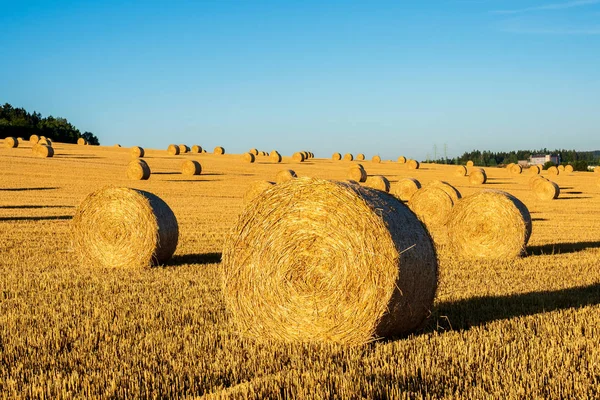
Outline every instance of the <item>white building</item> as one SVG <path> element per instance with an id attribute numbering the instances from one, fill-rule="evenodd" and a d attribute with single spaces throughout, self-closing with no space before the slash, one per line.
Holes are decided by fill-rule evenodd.
<path id="1" fill-rule="evenodd" d="M 539 154 L 535 155 L 532 155 L 529 160 L 529 164 L 532 165 L 542 165 L 546 163 L 551 161 L 552 162 L 556 165 L 560 164 L 560 156 L 558 155 L 550 155 Z"/>

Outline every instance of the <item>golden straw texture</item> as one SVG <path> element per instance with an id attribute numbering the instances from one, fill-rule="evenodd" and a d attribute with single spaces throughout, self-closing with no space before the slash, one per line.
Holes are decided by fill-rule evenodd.
<path id="1" fill-rule="evenodd" d="M 529 167 L 529 173 L 533 175 L 536 175 L 541 173 L 541 168 L 537 165 L 533 165 Z"/>
<path id="2" fill-rule="evenodd" d="M 143 148 L 138 146 L 135 146 L 131 148 L 131 156 L 135 158 L 140 158 L 144 157 L 145 152 Z"/>
<path id="3" fill-rule="evenodd" d="M 449 215 L 452 210 L 454 203 L 451 197 L 441 188 L 433 186 L 425 186 L 412 195 L 408 203 L 411 210 L 426 224 L 428 228 L 435 228 L 446 224 Z"/>
<path id="4" fill-rule="evenodd" d="M 270 154 L 269 157 L 272 162 L 280 163 L 282 160 L 282 156 L 277 151 L 273 150 Z"/>
<path id="5" fill-rule="evenodd" d="M 350 183 L 301 178 L 271 188 L 246 206 L 224 244 L 222 268 L 223 296 L 233 322 L 242 336 L 262 341 L 339 343 L 346 345 L 362 345 L 378 338 L 405 335 L 421 327 L 432 309 L 438 278 L 436 254 L 430 237 L 420 222 L 400 201 L 385 193 Z"/>
<path id="6" fill-rule="evenodd" d="M 412 160 L 408 160 L 407 163 L 408 169 L 415 170 L 420 168 L 420 164 L 418 161 L 411 159 Z"/>
<path id="7" fill-rule="evenodd" d="M 36 144 L 32 149 L 34 154 L 38 157 L 43 158 L 52 158 L 54 155 L 54 150 L 51 146 L 42 144 Z"/>
<path id="8" fill-rule="evenodd" d="M 363 153 L 359 153 L 358 155 L 357 153 L 356 160 L 359 161 L 364 161 L 365 159 L 365 155 Z"/>
<path id="9" fill-rule="evenodd" d="M 453 186 L 447 182 L 438 180 L 435 180 L 430 182 L 425 186 L 437 187 L 445 191 L 452 199 L 455 204 L 461 197 L 461 193 Z"/>
<path id="10" fill-rule="evenodd" d="M 461 166 L 456 167 L 455 172 L 455 176 L 459 177 L 463 177 L 467 175 L 467 170 L 466 166 L 461 165 Z"/>
<path id="11" fill-rule="evenodd" d="M 303 162 L 305 159 L 305 157 L 303 153 L 301 152 L 297 152 L 293 154 L 292 159 L 293 161 L 298 162 Z"/>
<path id="12" fill-rule="evenodd" d="M 398 156 L 397 162 L 401 164 L 405 164 L 407 161 L 406 157 L 402 156 L 400 156 L 399 158 Z"/>
<path id="13" fill-rule="evenodd" d="M 12 137 L 6 137 L 4 140 L 4 147 L 9 148 L 17 148 L 18 146 L 18 141 L 16 138 Z"/>
<path id="14" fill-rule="evenodd" d="M 179 146 L 180 154 L 184 154 L 188 152 L 190 150 L 188 146 L 184 144 L 180 144 Z"/>
<path id="15" fill-rule="evenodd" d="M 558 185 L 554 182 L 545 179 L 536 181 L 533 185 L 533 190 L 535 194 L 539 199 L 544 200 L 553 200 L 559 197 L 560 193 L 560 189 Z"/>
<path id="16" fill-rule="evenodd" d="M 250 149 L 249 153 L 253 154 L 254 155 L 258 155 L 259 153 L 259 151 L 255 148 L 251 148 L 253 149 Z"/>
<path id="17" fill-rule="evenodd" d="M 558 165 L 557 170 L 558 168 L 559 172 L 564 172 L 565 170 L 565 166 L 563 165 Z"/>
<path id="18" fill-rule="evenodd" d="M 390 183 L 388 179 L 383 176 L 370 176 L 372 177 L 367 177 L 365 184 L 367 186 L 381 191 L 388 192 L 390 191 Z"/>
<path id="19" fill-rule="evenodd" d="M 556 166 L 552 166 L 547 169 L 549 170 L 547 170 L 550 175 L 559 175 L 559 171 L 557 167 Z"/>
<path id="20" fill-rule="evenodd" d="M 243 200 L 244 204 L 248 203 L 268 189 L 273 186 L 274 186 L 274 182 L 263 180 L 253 182 L 247 190 L 244 196 Z"/>
<path id="21" fill-rule="evenodd" d="M 565 166 L 565 171 L 566 173 L 570 173 L 574 172 L 574 168 L 571 164 Z"/>
<path id="22" fill-rule="evenodd" d="M 225 149 L 223 147 L 219 146 L 218 146 L 214 148 L 214 154 L 221 155 L 225 154 Z"/>
<path id="23" fill-rule="evenodd" d="M 293 179 L 297 177 L 295 171 L 288 169 L 287 170 L 283 170 L 279 172 L 276 176 L 275 180 L 277 184 L 281 184 L 282 183 Z"/>
<path id="24" fill-rule="evenodd" d="M 79 206 L 72 221 L 72 230 L 74 247 L 83 265 L 120 268 L 132 268 L 163 264 L 170 259 L 177 246 L 178 240 L 178 226 L 176 218 L 169 206 L 160 198 L 149 192 L 121 187 L 106 187 L 88 195 Z"/>
<path id="25" fill-rule="evenodd" d="M 525 248 L 531 234 L 532 227 L 530 214 L 526 206 L 515 197 L 505 192 L 492 190 L 486 190 L 463 198 L 456 204 L 448 220 L 448 245 L 457 257 L 469 259 L 505 259 L 517 257 L 525 254 Z"/>
<path id="26" fill-rule="evenodd" d="M 85 138 L 81 137 L 79 139 L 78 137 L 77 144 L 80 145 L 87 145 L 87 142 Z"/>
<path id="27" fill-rule="evenodd" d="M 116 144 L 112 147 L 119 148 L 121 148 L 121 145 L 120 144 Z"/>
<path id="28" fill-rule="evenodd" d="M 201 165 L 198 161 L 194 160 L 187 160 L 183 162 L 182 167 L 182 174 L 185 175 L 189 176 L 200 175 L 202 171 L 202 169 Z"/>
<path id="29" fill-rule="evenodd" d="M 396 183 L 392 185 L 391 193 L 398 198 L 403 201 L 409 201 L 412 196 L 421 188 L 421 184 L 417 179 L 411 178 L 405 178 L 400 180 Z"/>
<path id="30" fill-rule="evenodd" d="M 332 158 L 332 160 L 337 161 L 341 160 L 342 157 L 341 154 L 336 152 L 337 153 L 333 153 Z"/>
<path id="31" fill-rule="evenodd" d="M 344 160 L 349 161 L 353 161 L 354 159 L 353 155 L 350 153 L 346 153 L 344 156 Z"/>
<path id="32" fill-rule="evenodd" d="M 349 168 L 348 174 L 347 176 L 349 180 L 352 180 L 358 182 L 365 182 L 367 179 L 367 174 L 363 167 L 359 164 L 357 164 Z"/>
<path id="33" fill-rule="evenodd" d="M 30 136 L 29 140 L 32 145 L 37 144 L 39 140 L 39 136 L 34 134 Z"/>
<path id="34" fill-rule="evenodd" d="M 470 160 L 468 162 L 467 160 L 466 166 L 468 167 L 472 167 L 474 166 L 474 162 Z"/>
<path id="35" fill-rule="evenodd" d="M 193 145 L 191 148 L 191 153 L 196 153 L 196 154 L 204 152 L 201 146 L 197 145 Z"/>
<path id="36" fill-rule="evenodd" d="M 471 171 L 469 175 L 469 182 L 472 184 L 476 185 L 485 184 L 487 180 L 487 175 L 483 169 L 479 168 Z"/>
<path id="37" fill-rule="evenodd" d="M 179 146 L 174 144 L 170 144 L 167 150 L 168 154 L 173 155 L 179 155 L 180 153 L 180 148 Z"/>
<path id="38" fill-rule="evenodd" d="M 244 162 L 250 163 L 254 163 L 256 159 L 256 157 L 253 153 L 247 152 L 249 153 L 244 153 L 242 157 Z"/>
<path id="39" fill-rule="evenodd" d="M 146 180 L 150 178 L 151 172 L 150 168 L 144 160 L 140 159 L 136 159 L 131 161 L 128 165 L 127 170 L 127 175 L 129 179 L 134 180 Z"/>
<path id="40" fill-rule="evenodd" d="M 510 170 L 511 173 L 516 174 L 521 174 L 522 172 L 522 166 L 518 164 L 513 164 Z"/>
<path id="41" fill-rule="evenodd" d="M 375 163 L 380 163 L 381 161 L 381 157 L 378 155 L 374 155 L 372 158 L 372 162 Z"/>

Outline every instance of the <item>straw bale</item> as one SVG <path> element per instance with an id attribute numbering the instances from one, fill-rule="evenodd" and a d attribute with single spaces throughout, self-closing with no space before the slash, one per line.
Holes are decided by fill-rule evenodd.
<path id="1" fill-rule="evenodd" d="M 337 153 L 333 153 L 332 158 L 332 160 L 337 161 L 341 160 L 342 158 L 341 154 L 336 152 Z"/>
<path id="2" fill-rule="evenodd" d="M 529 173 L 533 175 L 536 175 L 541 173 L 541 168 L 537 165 L 533 165 L 529 167 Z"/>
<path id="3" fill-rule="evenodd" d="M 530 178 L 529 182 L 529 186 L 533 189 L 537 183 L 538 183 L 541 181 L 547 181 L 547 179 L 540 175 L 534 175 Z"/>
<path id="4" fill-rule="evenodd" d="M 365 159 L 365 155 L 363 153 L 359 153 L 358 155 L 357 153 L 356 160 L 359 161 L 364 161 Z"/>
<path id="5" fill-rule="evenodd" d="M 411 178 L 405 178 L 392 185 L 391 193 L 398 198 L 403 201 L 409 201 L 413 194 L 417 192 L 421 188 L 421 184 L 417 179 Z"/>
<path id="6" fill-rule="evenodd" d="M 42 158 L 52 158 L 54 155 L 54 150 L 51 146 L 40 144 L 36 144 L 32 149 L 33 152 L 35 156 Z"/>
<path id="7" fill-rule="evenodd" d="M 191 148 L 191 153 L 195 153 L 198 154 L 203 152 L 203 150 L 201 146 L 199 145 L 193 145 Z"/>
<path id="8" fill-rule="evenodd" d="M 131 148 L 131 156 L 135 158 L 143 158 L 145 153 L 145 152 L 143 148 L 138 146 L 135 146 Z"/>
<path id="9" fill-rule="evenodd" d="M 134 180 L 148 180 L 151 174 L 150 168 L 144 160 L 140 159 L 136 159 L 131 161 L 128 165 L 127 170 L 127 175 L 129 179 Z"/>
<path id="10" fill-rule="evenodd" d="M 246 204 L 253 200 L 275 184 L 276 183 L 264 180 L 260 180 L 252 183 L 244 195 L 243 201 L 245 205 Z"/>
<path id="11" fill-rule="evenodd" d="M 521 174 L 522 172 L 522 166 L 518 164 L 513 164 L 513 165 L 510 170 L 511 173 L 516 174 Z"/>
<path id="12" fill-rule="evenodd" d="M 272 150 L 269 156 L 269 157 L 272 162 L 280 163 L 282 160 L 282 156 L 276 150 Z"/>
<path id="13" fill-rule="evenodd" d="M 377 175 L 375 176 L 371 176 L 366 178 L 365 185 L 371 188 L 386 192 L 390 192 L 390 183 L 388 179 L 386 177 Z"/>
<path id="14" fill-rule="evenodd" d="M 474 166 L 474 162 L 472 160 L 468 160 L 470 161 L 467 161 L 466 166 L 468 167 L 472 167 Z"/>
<path id="15" fill-rule="evenodd" d="M 145 191 L 121 187 L 105 187 L 88 195 L 79 206 L 72 221 L 72 230 L 74 247 L 81 260 L 82 264 L 110 268 L 136 268 L 163 264 L 170 259 L 177 247 L 179 233 L 177 219 L 167 204 L 157 196 Z"/>
<path id="16" fill-rule="evenodd" d="M 40 139 L 37 144 L 40 145 L 52 146 L 51 141 L 44 137 L 45 138 L 40 138 Z"/>
<path id="17" fill-rule="evenodd" d="M 117 148 L 121 148 L 121 145 L 117 143 L 116 145 L 115 143 L 113 147 Z"/>
<path id="18" fill-rule="evenodd" d="M 565 166 L 565 171 L 566 173 L 570 173 L 574 172 L 574 168 L 571 164 Z"/>
<path id="19" fill-rule="evenodd" d="M 302 152 L 304 156 L 304 160 L 308 160 L 310 157 L 309 152 L 305 151 Z"/>
<path id="20" fill-rule="evenodd" d="M 181 144 L 178 146 L 181 154 L 189 153 L 190 149 L 187 145 L 183 144 Z"/>
<path id="21" fill-rule="evenodd" d="M 254 155 L 258 155 L 259 153 L 259 151 L 255 148 L 253 148 L 248 152 Z"/>
<path id="22" fill-rule="evenodd" d="M 180 148 L 179 146 L 174 144 L 170 144 L 168 147 L 167 152 L 168 150 L 168 154 L 173 155 L 179 155 L 180 153 Z"/>
<path id="23" fill-rule="evenodd" d="M 530 214 L 526 206 L 515 197 L 505 192 L 493 190 L 485 190 L 461 199 L 455 206 L 448 220 L 448 243 L 449 247 L 457 257 L 469 259 L 507 259 L 524 255 L 527 243 L 531 234 L 532 227 Z"/>
<path id="24" fill-rule="evenodd" d="M 469 175 L 469 182 L 472 184 L 476 185 L 485 184 L 487 180 L 487 175 L 483 169 L 479 168 L 471 171 Z"/>
<path id="25" fill-rule="evenodd" d="M 225 149 L 223 147 L 219 146 L 218 146 L 214 148 L 214 154 L 221 155 L 225 154 Z"/>
<path id="26" fill-rule="evenodd" d="M 269 156 L 269 154 L 265 151 L 261 151 L 260 154 L 262 156 Z"/>
<path id="27" fill-rule="evenodd" d="M 346 153 L 344 156 L 344 160 L 347 161 L 353 161 L 354 158 L 352 154 L 350 153 Z"/>
<path id="28" fill-rule="evenodd" d="M 547 170 L 550 175 L 559 175 L 559 171 L 557 167 L 556 166 L 552 166 L 547 169 L 549 170 Z"/>
<path id="29" fill-rule="evenodd" d="M 277 184 L 281 184 L 282 183 L 293 179 L 297 177 L 295 171 L 288 169 L 279 172 L 276 176 L 275 180 Z"/>
<path id="30" fill-rule="evenodd" d="M 408 160 L 407 163 L 408 169 L 415 170 L 420 168 L 420 164 L 418 161 L 411 159 L 412 160 Z"/>
<path id="31" fill-rule="evenodd" d="M 455 168 L 455 176 L 460 177 L 468 176 L 467 175 L 468 170 L 467 170 L 466 166 L 461 165 Z"/>
<path id="32" fill-rule="evenodd" d="M 242 160 L 248 163 L 254 163 L 256 159 L 256 156 L 252 153 L 248 152 L 248 153 L 243 154 L 242 158 L 244 159 Z"/>
<path id="33" fill-rule="evenodd" d="M 39 140 L 39 136 L 34 134 L 30 136 L 29 140 L 32 145 L 37 144 Z"/>
<path id="34" fill-rule="evenodd" d="M 444 190 L 439 187 L 433 186 L 425 186 L 412 195 L 408 202 L 410 208 L 429 229 L 439 227 L 445 225 L 449 215 L 452 210 L 454 203 L 451 197 Z"/>
<path id="35" fill-rule="evenodd" d="M 79 139 L 78 137 L 77 144 L 80 145 L 87 145 L 87 140 L 85 138 L 81 137 Z"/>
<path id="36" fill-rule="evenodd" d="M 406 157 L 402 156 L 400 156 L 399 158 L 398 156 L 397 162 L 401 164 L 405 164 L 407 161 Z"/>
<path id="37" fill-rule="evenodd" d="M 374 155 L 372 158 L 372 162 L 375 163 L 380 163 L 381 161 L 381 157 L 378 155 Z"/>
<path id="38" fill-rule="evenodd" d="M 437 187 L 445 191 L 452 199 L 455 204 L 461 197 L 462 197 L 460 192 L 459 192 L 457 188 L 447 182 L 438 180 L 434 180 L 425 185 L 428 186 Z"/>
<path id="39" fill-rule="evenodd" d="M 535 194 L 539 199 L 544 200 L 553 200 L 559 197 L 560 193 L 560 189 L 558 185 L 554 182 L 545 179 L 543 180 L 539 180 L 533 184 L 533 190 Z"/>
<path id="40" fill-rule="evenodd" d="M 6 137 L 4 140 L 4 147 L 9 148 L 17 148 L 19 143 L 17 139 L 13 137 Z"/>
<path id="41" fill-rule="evenodd" d="M 350 167 L 347 176 L 349 180 L 352 180 L 358 182 L 365 182 L 367 179 L 367 174 L 363 167 L 359 164 L 357 164 Z"/>
<path id="42" fill-rule="evenodd" d="M 182 167 L 182 174 L 190 176 L 199 175 L 201 174 L 202 170 L 201 164 L 198 161 L 194 160 L 187 160 L 183 162 Z"/>
<path id="43" fill-rule="evenodd" d="M 303 162 L 305 159 L 304 154 L 301 152 L 297 152 L 293 154 L 292 159 L 293 161 L 298 162 Z"/>
<path id="44" fill-rule="evenodd" d="M 563 165 L 558 165 L 557 168 L 559 171 L 560 172 L 564 172 L 565 170 L 565 166 Z"/>
<path id="45" fill-rule="evenodd" d="M 261 341 L 340 343 L 346 345 L 362 345 L 381 337 L 393 337 L 410 333 L 422 327 L 432 309 L 438 281 L 438 270 L 435 250 L 430 237 L 420 222 L 400 201 L 385 193 L 350 183 L 301 178 L 271 188 L 257 199 L 247 205 L 226 240 L 223 253 L 223 293 L 226 306 L 238 331 L 245 337 Z"/>

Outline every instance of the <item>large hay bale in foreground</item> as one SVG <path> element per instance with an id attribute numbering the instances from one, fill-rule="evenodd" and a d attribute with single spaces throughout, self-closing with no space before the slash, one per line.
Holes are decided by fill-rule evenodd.
<path id="1" fill-rule="evenodd" d="M 467 176 L 467 174 L 468 170 L 467 170 L 466 166 L 461 165 L 457 167 L 456 167 L 454 176 L 461 177 Z"/>
<path id="2" fill-rule="evenodd" d="M 349 180 L 352 180 L 358 182 L 365 182 L 367 179 L 367 173 L 360 163 L 355 165 L 351 166 L 348 172 L 347 176 Z"/>
<path id="3" fill-rule="evenodd" d="M 198 154 L 203 152 L 203 150 L 201 146 L 197 145 L 193 145 L 191 148 L 191 153 L 193 153 Z"/>
<path id="4" fill-rule="evenodd" d="M 32 145 L 33 145 L 37 144 L 39 140 L 39 136 L 34 134 L 30 136 L 29 140 Z"/>
<path id="5" fill-rule="evenodd" d="M 356 160 L 359 161 L 364 161 L 365 159 L 365 155 L 363 153 L 359 153 L 358 155 L 357 153 Z"/>
<path id="6" fill-rule="evenodd" d="M 244 195 L 243 201 L 245 205 L 268 189 L 276 183 L 264 180 L 259 180 L 261 181 L 256 181 L 251 184 Z"/>
<path id="7" fill-rule="evenodd" d="M 371 188 L 386 192 L 390 192 L 390 183 L 388 179 L 386 177 L 377 175 L 378 176 L 374 176 L 368 177 L 367 178 L 365 182 L 365 185 Z"/>
<path id="8" fill-rule="evenodd" d="M 533 191 L 538 198 L 542 200 L 553 200 L 559 197 L 560 193 L 560 189 L 558 185 L 554 182 L 544 179 L 543 180 L 539 180 L 535 182 L 532 186 Z"/>
<path id="9" fill-rule="evenodd" d="M 54 155 L 54 150 L 51 146 L 47 145 L 40 144 L 36 144 L 32 149 L 34 155 L 41 158 L 52 158 Z"/>
<path id="10" fill-rule="evenodd" d="M 198 161 L 194 160 L 187 160 L 183 162 L 182 167 L 182 174 L 184 175 L 191 176 L 200 175 L 202 171 L 202 169 L 201 165 Z"/>
<path id="11" fill-rule="evenodd" d="M 296 172 L 290 169 L 286 169 L 279 172 L 276 176 L 275 180 L 277 184 L 282 184 L 280 183 L 286 182 L 293 179 L 297 177 Z"/>
<path id="12" fill-rule="evenodd" d="M 415 216 L 398 200 L 387 194 L 350 183 L 301 178 L 271 188 L 257 199 L 247 205 L 226 240 L 223 252 L 223 292 L 226 308 L 238 330 L 243 336 L 262 341 L 303 342 L 330 342 L 348 345 L 361 345 L 378 338 L 405 335 L 421 327 L 432 310 L 438 279 L 436 254 L 430 236 Z"/>
<path id="13" fill-rule="evenodd" d="M 468 167 L 472 167 L 474 166 L 474 162 L 472 160 L 468 160 L 470 161 L 467 161 L 466 166 Z"/>
<path id="14" fill-rule="evenodd" d="M 532 175 L 537 175 L 541 173 L 541 168 L 537 165 L 533 165 L 529 167 L 529 173 Z"/>
<path id="15" fill-rule="evenodd" d="M 269 157 L 272 162 L 280 163 L 282 161 L 282 157 L 281 154 L 274 150 L 270 153 Z"/>
<path id="16" fill-rule="evenodd" d="M 469 175 L 469 181 L 471 184 L 478 185 L 485 184 L 487 180 L 487 175 L 484 169 L 479 168 L 471 171 Z"/>
<path id="17" fill-rule="evenodd" d="M 574 167 L 571 165 L 569 164 L 565 166 L 565 171 L 566 173 L 570 173 L 574 172 Z"/>
<path id="18" fill-rule="evenodd" d="M 225 154 L 225 149 L 223 147 L 219 146 L 218 146 L 216 147 L 215 147 L 213 152 L 217 155 L 221 155 Z"/>
<path id="19" fill-rule="evenodd" d="M 380 163 L 381 161 L 381 157 L 379 155 L 375 155 L 373 156 L 371 161 L 374 163 Z"/>
<path id="20" fill-rule="evenodd" d="M 179 233 L 177 220 L 171 209 L 163 200 L 151 193 L 135 189 L 116 187 L 106 187 L 88 195 L 79 206 L 72 221 L 72 229 L 74 248 L 85 266 L 91 265 L 112 268 L 143 267 L 162 264 L 170 259 L 177 246 Z"/>
<path id="21" fill-rule="evenodd" d="M 451 213 L 448 222 L 448 245 L 457 257 L 471 259 L 504 259 L 517 257 L 524 254 L 532 229 L 530 213 L 525 205 L 515 197 L 507 193 L 493 190 L 486 190 L 463 198 L 456 204 Z"/>
<path id="22" fill-rule="evenodd" d="M 127 175 L 129 179 L 134 180 L 148 180 L 151 174 L 150 168 L 144 160 L 140 159 L 136 159 L 131 161 L 128 165 L 127 170 Z"/>
<path id="23" fill-rule="evenodd" d="M 340 161 L 342 158 L 341 154 L 336 152 L 337 153 L 333 153 L 332 158 L 333 161 Z"/>
<path id="24" fill-rule="evenodd" d="M 138 146 L 135 146 L 131 148 L 131 152 L 130 153 L 132 158 L 143 158 L 145 154 L 145 152 L 143 148 Z"/>
<path id="25" fill-rule="evenodd" d="M 415 170 L 420 168 L 420 164 L 418 161 L 411 159 L 412 160 L 408 160 L 407 163 L 408 169 Z"/>
<path id="26" fill-rule="evenodd" d="M 77 144 L 80 145 L 86 145 L 88 144 L 86 139 L 82 137 L 80 137 L 79 139 L 78 137 Z"/>
<path id="27" fill-rule="evenodd" d="M 293 161 L 298 162 L 303 162 L 305 159 L 305 155 L 301 152 L 297 152 L 293 154 L 292 159 Z"/>
<path id="28" fill-rule="evenodd" d="M 552 166 L 547 169 L 547 170 L 550 175 L 559 175 L 560 172 L 556 166 Z"/>
<path id="29" fill-rule="evenodd" d="M 179 146 L 174 144 L 170 144 L 167 150 L 168 154 L 173 155 L 179 155 L 180 153 L 180 148 Z"/>
<path id="30" fill-rule="evenodd" d="M 434 228 L 445 225 L 454 205 L 452 198 L 441 188 L 433 186 L 425 186 L 412 195 L 408 203 L 411 210 L 426 224 L 428 228 Z"/>
<path id="31" fill-rule="evenodd" d="M 417 179 L 411 178 L 405 178 L 392 185 L 391 193 L 398 198 L 403 201 L 409 201 L 412 196 L 421 188 L 421 184 Z"/>
<path id="32" fill-rule="evenodd" d="M 344 156 L 344 160 L 347 161 L 353 161 L 354 159 L 353 155 L 350 153 L 346 153 Z"/>
<path id="33" fill-rule="evenodd" d="M 243 154 L 242 158 L 244 159 L 242 160 L 248 163 L 254 163 L 256 159 L 256 156 L 252 153 L 248 152 L 248 153 Z"/>
<path id="34" fill-rule="evenodd" d="M 406 157 L 402 156 L 400 156 L 399 158 L 398 156 L 397 162 L 401 164 L 405 164 L 407 161 Z"/>
<path id="35" fill-rule="evenodd" d="M 6 137 L 4 140 L 4 147 L 9 148 L 17 148 L 19 143 L 17 139 L 13 137 Z"/>
<path id="36" fill-rule="evenodd" d="M 461 195 L 461 194 L 457 188 L 447 182 L 438 180 L 433 180 L 435 181 L 430 181 L 426 186 L 438 187 L 439 188 L 445 191 L 452 199 L 455 204 L 462 196 Z"/>

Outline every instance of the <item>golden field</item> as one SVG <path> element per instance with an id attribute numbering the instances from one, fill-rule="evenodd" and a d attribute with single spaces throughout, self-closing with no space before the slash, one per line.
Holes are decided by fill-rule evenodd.
<path id="1" fill-rule="evenodd" d="M 147 150 L 144 158 L 153 170 L 149 181 L 129 181 L 125 169 L 131 158 L 128 148 L 54 144 L 55 158 L 35 158 L 27 141 L 15 149 L 0 149 L 0 398 L 177 398 L 182 397 L 241 398 L 600 398 L 600 190 L 598 174 L 580 172 L 547 177 L 562 188 L 558 200 L 539 201 L 529 187 L 530 174 L 514 175 L 501 168 L 486 168 L 488 184 L 471 186 L 467 177 L 455 177 L 454 166 L 424 164 L 416 171 L 395 162 L 362 162 L 369 175 L 384 175 L 393 183 L 404 177 L 414 177 L 424 184 L 435 179 L 452 183 L 465 196 L 487 188 L 505 190 L 527 204 L 534 222 L 527 257 L 499 262 L 462 262 L 440 247 L 440 283 L 435 308 L 424 331 L 406 338 L 376 342 L 362 347 L 304 344 L 261 344 L 238 338 L 225 310 L 220 287 L 220 256 L 225 236 L 242 209 L 244 192 L 255 179 L 274 180 L 278 171 L 291 168 L 300 176 L 344 180 L 352 162 L 317 158 L 300 163 L 285 157 L 279 165 L 259 155 L 255 164 L 245 163 L 240 155 L 185 154 L 171 157 L 165 150 Z M 106 185 L 128 186 L 153 192 L 169 204 L 179 221 L 179 247 L 168 265 L 149 269 L 96 269 L 83 265 L 71 248 L 70 221 L 78 204 L 91 192 Z M 202 165 L 202 175 L 190 177 L 179 174 L 185 159 L 197 159 Z"/>

